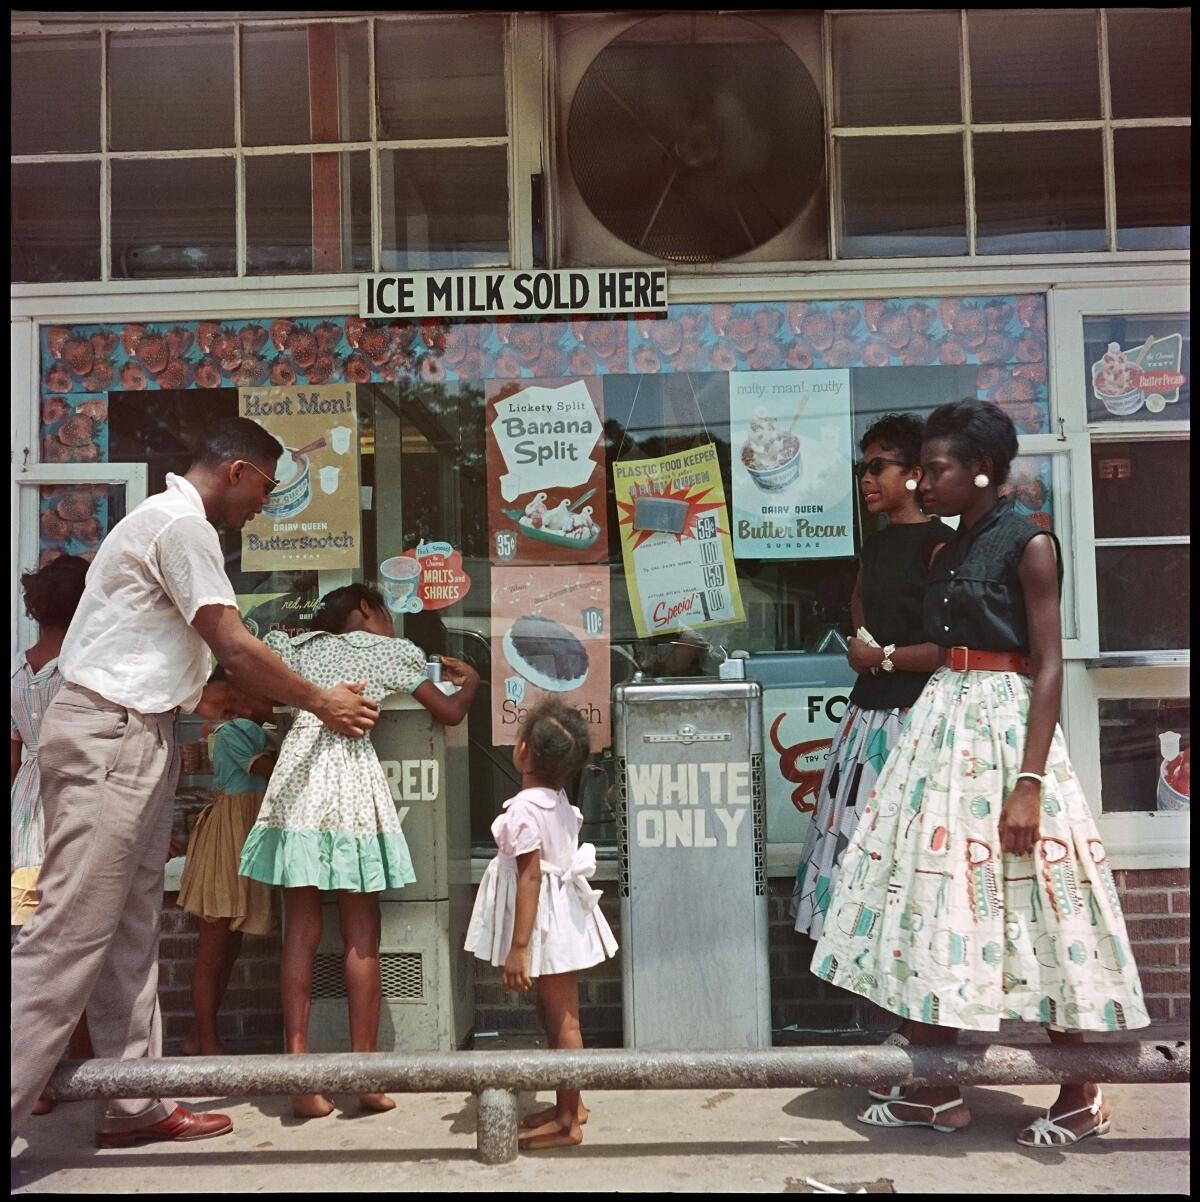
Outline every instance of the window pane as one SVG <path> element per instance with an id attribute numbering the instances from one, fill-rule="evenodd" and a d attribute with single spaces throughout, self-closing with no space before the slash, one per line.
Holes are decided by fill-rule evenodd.
<path id="1" fill-rule="evenodd" d="M 1190 531 L 1189 514 L 1190 477 L 1189 462 L 1190 445 L 1189 441 L 1167 442 L 1105 441 L 1092 444 L 1094 524 L 1096 538 L 1127 538 L 1188 535 Z"/>
<path id="2" fill-rule="evenodd" d="M 134 33 L 110 35 L 108 64 L 111 150 L 189 149 L 232 146 L 234 142 L 234 50 L 232 30 L 201 31 L 189 30 L 166 34 Z"/>
<path id="3" fill-rule="evenodd" d="M 457 17 L 442 21 L 414 23 L 380 20 L 376 25 L 376 72 L 380 139 L 435 138 L 466 136 L 503 136 L 506 132 L 503 41 L 503 17 Z"/>
<path id="4" fill-rule="evenodd" d="M 1118 227 L 1118 249 L 1169 249 L 1190 248 L 1190 127 L 1119 129 L 1114 131 Z"/>
<path id="5" fill-rule="evenodd" d="M 1162 116 L 1191 116 L 1191 21 L 1189 9 L 1107 11 L 1112 110 L 1114 118 Z"/>
<path id="6" fill-rule="evenodd" d="M 50 282 L 100 279 L 100 165 L 97 161 L 47 164 L 12 164 L 10 178 L 10 276 L 13 282 Z"/>
<path id="7" fill-rule="evenodd" d="M 242 32 L 241 72 L 245 146 L 258 146 L 367 140 L 369 136 L 367 25 L 322 23 L 300 28 L 245 27 Z M 313 95 L 323 101 L 314 120 L 310 110 Z"/>
<path id="8" fill-rule="evenodd" d="M 233 158 L 112 161 L 112 278 L 143 278 L 230 275 L 236 273 L 234 173 Z"/>
<path id="9" fill-rule="evenodd" d="M 1097 586 L 1101 652 L 1187 649 L 1190 645 L 1189 620 L 1190 592 L 1190 547 L 1178 545 L 1114 547 L 1096 547 Z"/>
<path id="10" fill-rule="evenodd" d="M 1105 812 L 1151 811 L 1155 810 L 1190 811 L 1190 698 L 1136 698 L 1132 699 L 1103 699 L 1099 700 L 1102 806 Z"/>
<path id="11" fill-rule="evenodd" d="M 125 515 L 125 486 L 121 484 L 70 484 L 39 487 L 39 567 L 64 554 L 77 555 L 90 561 L 98 549 L 101 541 Z"/>
<path id="12" fill-rule="evenodd" d="M 975 122 L 1058 120 L 1097 118 L 1101 117 L 1097 13 L 1090 10 L 1076 11 L 1021 12 L 996 10 L 969 12 L 968 25 L 971 62 L 972 117 Z"/>
<path id="13" fill-rule="evenodd" d="M 101 63 L 99 34 L 60 37 L 11 39 L 11 106 L 10 113 L 11 153 L 16 154 L 99 151 L 100 147 L 100 89 Z"/>
<path id="14" fill-rule="evenodd" d="M 246 164 L 247 273 L 259 274 L 370 269 L 370 172 L 368 152 L 357 153 L 249 157 Z M 314 256 L 314 172 L 317 177 L 316 195 L 324 197 L 325 219 L 318 222 L 319 241 L 325 252 Z"/>
<path id="15" fill-rule="evenodd" d="M 842 215 L 839 254 L 843 257 L 958 255 L 967 253 L 962 138 L 957 135 L 838 139 Z"/>
<path id="16" fill-rule="evenodd" d="M 978 254 L 1071 252 L 1106 249 L 1102 140 L 1100 130 L 1071 131 L 974 135 L 973 146 L 976 187 L 977 249 Z"/>
<path id="17" fill-rule="evenodd" d="M 961 122 L 959 51 L 959 15 L 950 11 L 940 13 L 888 14 L 879 12 L 834 17 L 833 29 L 833 72 L 835 87 L 835 123 L 843 126 L 906 125 Z"/>
<path id="18" fill-rule="evenodd" d="M 507 261 L 508 251 L 507 159 L 505 146 L 424 151 L 381 151 L 380 172 L 382 195 L 382 270 L 458 267 Z"/>
<path id="19" fill-rule="evenodd" d="M 1083 322 L 1088 422 L 1131 424 L 1166 421 L 1190 421 L 1190 317 L 1186 314 L 1127 314 L 1085 317 Z"/>

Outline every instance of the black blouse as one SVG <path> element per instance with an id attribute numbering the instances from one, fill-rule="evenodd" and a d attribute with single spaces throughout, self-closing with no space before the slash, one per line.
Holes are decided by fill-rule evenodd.
<path id="1" fill-rule="evenodd" d="M 1064 571 L 1058 538 L 1026 517 L 1015 513 L 1012 501 L 1003 499 L 970 532 L 961 526 L 938 554 L 929 573 L 924 602 L 925 638 L 942 646 L 965 646 L 975 650 L 1029 652 L 1025 599 L 1017 570 L 1027 543 L 1038 534 L 1047 533 L 1053 538 L 1057 555 L 1059 595 Z"/>
<path id="2" fill-rule="evenodd" d="M 860 594 L 866 628 L 881 646 L 905 646 L 928 641 L 923 630 L 922 605 L 927 579 L 927 567 L 933 547 L 946 541 L 952 532 L 936 518 L 927 522 L 888 525 L 865 541 L 860 554 L 861 574 Z M 851 694 L 851 703 L 862 709 L 889 709 L 909 706 L 918 698 L 928 678 L 928 673 L 897 670 L 891 673 L 860 674 Z"/>

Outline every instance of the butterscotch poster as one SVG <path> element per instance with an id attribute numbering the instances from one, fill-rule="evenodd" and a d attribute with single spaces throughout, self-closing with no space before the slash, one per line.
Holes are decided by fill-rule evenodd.
<path id="1" fill-rule="evenodd" d="M 605 450 L 602 435 L 602 393 L 598 379 L 568 381 L 542 380 L 536 384 L 501 380 L 487 382 L 486 443 L 490 547 L 490 559 L 497 564 L 559 564 L 604 562 L 608 552 L 605 495 Z"/>
<path id="2" fill-rule="evenodd" d="M 532 568 L 492 567 L 492 673 L 493 743 L 513 746 L 522 720 L 531 706 L 551 695 L 578 709 L 589 726 L 591 750 L 598 751 L 611 744 L 610 699 L 610 607 L 609 570 L 606 565 Z"/>
<path id="3" fill-rule="evenodd" d="M 242 529 L 242 571 L 260 571 L 293 568 L 316 569 L 353 569 L 361 565 L 361 536 L 356 392 L 353 384 L 239 389 L 239 413 L 261 424 L 285 447 L 273 473 L 278 482 L 261 514 Z"/>

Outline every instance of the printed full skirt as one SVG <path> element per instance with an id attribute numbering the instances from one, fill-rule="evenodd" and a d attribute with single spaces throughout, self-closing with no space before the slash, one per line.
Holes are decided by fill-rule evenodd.
<path id="1" fill-rule="evenodd" d="M 820 937 L 840 863 L 857 826 L 867 798 L 897 740 L 905 709 L 862 710 L 851 704 L 844 715 L 834 735 L 818 791 L 818 801 L 808 832 L 799 864 L 790 907 L 796 931 L 815 939 Z"/>
<path id="2" fill-rule="evenodd" d="M 619 946 L 598 904 L 601 894 L 587 883 L 596 868 L 595 847 L 587 843 L 580 845 L 569 869 L 564 870 L 543 862 L 537 913 L 529 945 L 531 978 L 585 969 L 614 956 Z M 514 858 L 499 855 L 488 864 L 477 893 L 464 947 L 478 958 L 498 967 L 503 966 L 511 948 L 516 908 L 517 870 Z"/>
<path id="3" fill-rule="evenodd" d="M 944 667 L 934 674 L 909 714 L 845 854 L 812 965 L 817 976 L 907 1018 L 960 1029 L 997 1030 L 1001 1020 L 1012 1019 L 1085 1030 L 1132 1030 L 1149 1022 L 1113 878 L 1102 842 L 1068 758 L 1061 730 L 1056 727 L 1047 761 L 1038 841 L 1031 856 L 1002 854 L 998 831 L 1001 805 L 1017 781 L 1028 720 L 1030 685 L 1026 677 L 1000 672 L 952 672 Z"/>
<path id="4" fill-rule="evenodd" d="M 269 885 L 369 892 L 397 889 L 416 880 L 400 820 L 382 768 L 369 739 L 353 740 L 331 733 L 312 715 L 300 714 L 284 741 L 257 819 L 242 849 L 239 873 Z"/>
<path id="5" fill-rule="evenodd" d="M 178 898 L 179 907 L 203 919 L 229 918 L 230 930 L 259 935 L 269 933 L 277 924 L 273 891 L 263 884 L 238 873 L 241 852 L 261 805 L 263 795 L 253 792 L 221 793 L 197 818 L 188 845 Z"/>

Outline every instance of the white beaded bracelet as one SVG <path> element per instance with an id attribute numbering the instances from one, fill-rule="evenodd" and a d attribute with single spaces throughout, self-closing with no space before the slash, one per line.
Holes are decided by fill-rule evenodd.
<path id="1" fill-rule="evenodd" d="M 1044 785 L 1044 775 L 1031 772 L 1022 772 L 1017 774 L 1016 779 L 1018 780 L 1027 779 L 1035 781 L 1040 785 Z"/>

